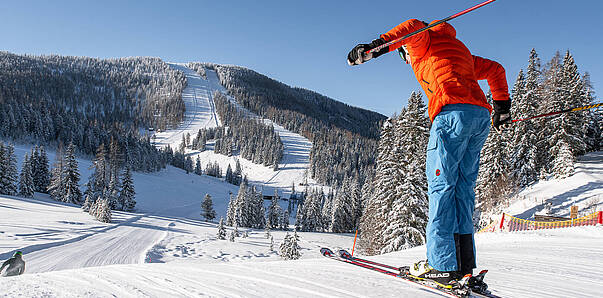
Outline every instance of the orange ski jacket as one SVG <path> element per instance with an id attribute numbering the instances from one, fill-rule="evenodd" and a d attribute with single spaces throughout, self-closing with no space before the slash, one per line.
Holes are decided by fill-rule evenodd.
<path id="1" fill-rule="evenodd" d="M 456 38 L 456 31 L 449 23 L 443 23 L 389 46 L 389 51 L 395 50 L 405 44 L 416 77 L 428 98 L 428 112 L 431 122 L 445 105 L 462 103 L 481 106 L 487 108 L 491 113 L 492 109 L 477 81 L 486 79 L 491 90 L 493 100 L 502 101 L 509 100 L 508 87 L 504 69 L 499 63 L 487 59 L 472 55 L 466 46 Z M 427 26 L 415 18 L 402 23 L 379 37 L 388 42 Z"/>

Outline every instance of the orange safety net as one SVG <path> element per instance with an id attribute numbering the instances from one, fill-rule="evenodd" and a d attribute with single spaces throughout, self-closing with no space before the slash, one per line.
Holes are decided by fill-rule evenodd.
<path id="1" fill-rule="evenodd" d="M 596 225 L 599 223 L 601 215 L 600 216 L 601 211 L 599 211 L 582 217 L 570 220 L 547 222 L 527 220 L 515 217 L 508 214 L 503 214 L 502 219 L 505 222 L 501 225 L 499 220 L 491 223 L 479 231 L 478 233 L 487 232 L 493 232 L 498 229 L 510 232 L 517 231 L 564 228 L 568 227 L 583 226 L 591 226 Z"/>

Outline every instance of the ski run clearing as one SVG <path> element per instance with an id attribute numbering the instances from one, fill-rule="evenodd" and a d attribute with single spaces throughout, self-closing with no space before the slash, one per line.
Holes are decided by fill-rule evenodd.
<path id="1" fill-rule="evenodd" d="M 309 167 L 309 157 L 312 143 L 306 138 L 266 119 L 261 120 L 267 125 L 272 125 L 279 135 L 284 146 L 283 157 L 279 165 L 279 170 L 275 171 L 271 168 L 256 164 L 237 155 L 229 157 L 224 155 L 214 153 L 212 143 L 208 142 L 209 149 L 202 152 L 187 149 L 186 154 L 194 160 L 199 157 L 203 170 L 208 163 L 218 162 L 224 174 L 229 163 L 234 170 L 237 158 L 241 165 L 243 174 L 246 175 L 251 184 L 258 186 L 264 195 L 273 195 L 276 189 L 280 195 L 289 194 L 294 183 L 299 191 L 302 182 L 311 186 L 320 186 L 306 174 Z M 210 69 L 205 69 L 205 78 L 183 64 L 171 63 L 171 67 L 184 73 L 187 79 L 187 87 L 183 90 L 182 97 L 186 107 L 185 119 L 176 129 L 156 133 L 155 143 L 158 147 L 169 146 L 174 149 L 178 148 L 184 135 L 190 134 L 191 139 L 195 137 L 200 129 L 216 127 L 222 125 L 216 111 L 213 96 L 214 92 L 220 92 L 226 95 L 228 91 L 221 85 L 217 73 Z M 250 118 L 257 118 L 259 117 L 239 105 L 233 97 L 226 96 Z"/>
<path id="2" fill-rule="evenodd" d="M 0 296 L 49 297 L 324 297 L 440 297 L 440 295 L 412 285 L 398 279 L 322 257 L 319 252 L 320 247 L 352 249 L 353 234 L 300 233 L 302 259 L 293 261 L 284 261 L 270 248 L 271 244 L 264 231 L 240 229 L 249 233 L 249 238 L 236 238 L 235 242 L 216 239 L 217 224 L 201 221 L 199 215 L 202 196 L 206 193 L 212 194 L 218 215 L 224 216 L 227 203 L 226 191 L 236 192 L 236 187 L 210 177 L 193 175 L 172 167 L 156 173 L 134 175 L 139 213 L 114 212 L 112 224 L 100 223 L 76 206 L 56 202 L 39 193 L 34 199 L 0 196 L 0 260 L 8 259 L 17 248 L 23 251 L 27 272 L 22 276 L 0 279 Z M 489 269 L 487 281 L 494 293 L 503 297 L 600 297 L 603 290 L 603 278 L 597 269 L 603 267 L 603 226 L 510 233 L 497 232 L 477 235 L 478 267 Z M 581 170 L 575 175 L 560 181 L 546 181 L 533 186 L 532 190 L 541 188 L 540 184 L 554 183 L 557 187 L 549 192 L 549 196 L 588 197 L 601 195 L 601 188 L 594 190 L 573 183 L 601 183 L 599 176 L 603 163 L 600 152 L 586 156 L 578 165 Z M 368 258 L 394 265 L 407 265 L 425 257 L 425 247 L 417 247 L 412 249 Z M 90 161 L 78 160 L 83 181 L 89 174 Z M 275 251 L 286 234 L 281 231 L 272 231 Z M 20 163 L 29 148 L 17 146 L 16 151 Z M 580 175 L 595 177 L 594 181 L 582 179 Z M 49 151 L 49 159 L 54 160 L 53 153 Z"/>

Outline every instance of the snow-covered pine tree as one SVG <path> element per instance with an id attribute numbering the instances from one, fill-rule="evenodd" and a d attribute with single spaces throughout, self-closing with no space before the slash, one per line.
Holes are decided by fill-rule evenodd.
<path id="1" fill-rule="evenodd" d="M 541 98 L 538 114 L 542 114 L 557 110 L 559 109 L 559 100 L 555 98 L 559 97 L 559 91 L 561 88 L 561 84 L 562 58 L 560 53 L 556 52 L 552 59 L 546 64 L 542 71 Z M 539 179 L 547 178 L 551 171 L 550 169 L 552 158 L 550 154 L 551 142 L 551 137 L 556 129 L 553 125 L 553 119 L 547 119 L 546 117 L 537 121 L 540 128 L 538 135 L 538 139 L 540 140 L 538 156 Z"/>
<path id="2" fill-rule="evenodd" d="M 19 196 L 29 198 L 33 197 L 34 193 L 34 184 L 32 176 L 32 163 L 30 158 L 28 154 L 25 154 L 24 160 L 22 166 L 19 183 Z"/>
<path id="3" fill-rule="evenodd" d="M 311 232 L 319 231 L 323 231 L 323 221 L 321 209 L 321 203 L 323 200 L 323 194 L 321 189 L 317 189 L 310 190 L 301 207 L 301 215 L 299 219 L 299 223 L 295 225 L 300 227 L 300 231 Z"/>
<path id="4" fill-rule="evenodd" d="M 280 224 L 283 211 L 279 204 L 278 205 L 279 198 L 277 190 L 275 190 L 275 192 L 270 204 L 268 208 L 266 219 L 266 225 L 271 229 L 276 229 L 280 228 L 281 224 Z"/>
<path id="5" fill-rule="evenodd" d="M 282 216 L 280 222 L 280 229 L 286 231 L 288 231 L 289 227 L 289 219 L 290 215 L 288 211 L 286 209 Z"/>
<path id="6" fill-rule="evenodd" d="M 109 203 L 107 199 L 103 199 L 101 200 L 97 200 L 97 205 L 96 216 L 98 220 L 105 223 L 109 223 L 111 222 L 112 214 L 111 209 L 109 205 Z"/>
<path id="7" fill-rule="evenodd" d="M 229 234 L 229 241 L 231 242 L 235 242 L 235 238 L 236 236 L 234 232 L 235 231 L 231 231 Z"/>
<path id="8" fill-rule="evenodd" d="M 108 189 L 110 180 L 110 171 L 107 159 L 107 155 L 104 144 L 102 144 L 97 148 L 97 152 L 93 163 L 94 172 L 89 178 L 88 185 L 92 187 L 91 192 L 93 197 L 97 200 L 99 198 L 104 199 L 109 195 L 105 191 Z"/>
<path id="9" fill-rule="evenodd" d="M 217 238 L 220 240 L 225 240 L 226 238 L 226 230 L 224 226 L 224 221 L 223 217 L 221 217 L 219 222 L 217 234 Z"/>
<path id="10" fill-rule="evenodd" d="M 50 182 L 48 188 L 48 192 L 53 199 L 58 201 L 62 201 L 66 194 L 64 174 L 65 172 L 65 166 L 64 157 L 63 153 L 62 146 L 60 146 L 56 154 L 56 160 L 53 168 L 51 171 L 51 175 Z"/>
<path id="11" fill-rule="evenodd" d="M 565 178 L 571 176 L 574 172 L 574 165 L 575 159 L 569 145 L 562 140 L 561 140 L 550 149 L 557 153 L 555 158 L 552 162 L 552 166 L 551 170 L 555 177 L 559 179 Z"/>
<path id="12" fill-rule="evenodd" d="M 227 183 L 234 184 L 233 182 L 234 182 L 232 169 L 229 163 L 228 165 L 225 176 L 225 180 Z"/>
<path id="13" fill-rule="evenodd" d="M 538 140 L 534 121 L 521 121 L 514 124 L 510 144 L 510 167 L 511 171 L 509 177 L 510 181 L 516 186 L 523 187 L 537 180 L 538 176 L 537 160 Z M 513 104 L 511 112 L 514 118 L 525 118 L 535 115 L 537 110 L 533 100 L 537 100 L 538 85 L 537 79 L 538 72 L 532 55 L 536 55 L 533 49 L 530 58 L 530 64 L 528 70 L 528 80 L 524 75 L 522 70 L 520 70 L 511 94 Z"/>
<path id="14" fill-rule="evenodd" d="M 226 218 L 227 216 L 226 223 L 227 225 L 231 226 L 234 224 L 235 220 L 235 216 L 236 210 L 235 211 L 236 203 L 236 198 L 234 198 L 232 193 L 230 191 L 229 193 L 229 202 L 228 204 Z"/>
<path id="15" fill-rule="evenodd" d="M 44 146 L 39 147 L 39 158 L 36 166 L 37 170 L 35 176 L 34 181 L 36 185 L 37 191 L 43 193 L 47 193 L 50 181 L 49 160 Z"/>
<path id="16" fill-rule="evenodd" d="M 428 205 L 427 178 L 425 174 L 426 153 L 429 137 L 429 120 L 426 115 L 427 108 L 424 104 L 420 93 L 413 93 L 409 99 L 407 107 L 396 124 L 396 144 L 397 152 L 401 158 L 396 168 L 399 184 L 394 191 L 394 199 L 390 202 L 391 206 L 386 217 L 385 228 L 381 233 L 385 245 L 381 249 L 382 253 L 401 250 L 425 244 L 425 232 L 428 219 Z"/>
<path id="17" fill-rule="evenodd" d="M 354 220 L 355 213 L 353 209 L 354 208 L 354 204 L 350 187 L 352 187 L 350 181 L 351 177 L 348 177 L 337 191 L 334 198 L 332 209 L 332 215 L 330 219 L 330 231 L 337 233 L 342 233 L 351 232 L 354 230 L 355 218 Z"/>
<path id="18" fill-rule="evenodd" d="M 324 201 L 321 208 L 323 227 L 325 231 L 331 231 L 331 225 L 333 214 L 333 205 L 335 198 L 335 196 L 334 187 L 331 187 L 328 192 L 324 199 Z"/>
<path id="19" fill-rule="evenodd" d="M 120 198 L 119 191 L 119 176 L 115 174 L 111 171 L 109 184 L 105 193 L 106 194 L 105 196 L 109 204 L 109 206 L 112 210 L 116 210 L 120 207 L 119 196 Z"/>
<path id="20" fill-rule="evenodd" d="M 97 216 L 97 212 L 99 208 L 100 202 L 98 197 L 95 198 L 90 200 L 90 202 L 92 202 L 89 207 L 87 212 L 91 215 L 96 218 Z"/>
<path id="21" fill-rule="evenodd" d="M 119 201 L 121 205 L 122 210 L 130 212 L 134 210 L 136 203 L 135 197 L 136 193 L 130 167 L 127 165 L 123 176 L 122 187 L 120 194 Z"/>
<path id="22" fill-rule="evenodd" d="M 239 159 L 235 159 L 235 169 L 233 174 L 234 182 L 236 182 L 232 184 L 236 185 L 240 185 L 240 184 L 242 181 L 242 171 Z"/>
<path id="23" fill-rule="evenodd" d="M 273 252 L 274 250 L 274 239 L 272 235 L 270 237 L 270 252 Z"/>
<path id="24" fill-rule="evenodd" d="M 229 224 L 231 226 L 237 224 L 243 227 L 251 227 L 252 221 L 249 214 L 251 209 L 250 198 L 251 189 L 245 181 L 239 186 L 239 190 L 233 204 L 231 209 L 234 212 L 231 212 L 231 216 Z"/>
<path id="25" fill-rule="evenodd" d="M 386 199 L 394 195 L 397 181 L 397 174 L 396 167 L 398 162 L 395 158 L 393 154 L 395 147 L 395 127 L 398 117 L 395 115 L 385 121 L 382 127 L 378 147 L 375 176 L 373 182 L 375 192 L 368 198 L 367 207 L 360 221 L 358 246 L 368 255 L 374 255 L 380 253 L 381 249 L 384 245 L 381 235 L 386 219 Z"/>
<path id="26" fill-rule="evenodd" d="M 75 157 L 75 145 L 71 142 L 67 147 L 64 160 L 65 164 L 63 168 L 64 185 L 65 189 L 64 197 L 61 200 L 61 201 L 74 204 L 82 204 L 82 195 L 79 187 L 80 173 L 79 175 L 78 165 L 77 161 Z"/>
<path id="27" fill-rule="evenodd" d="M 185 160 L 184 170 L 185 170 L 188 175 L 191 172 L 193 172 L 193 162 L 191 157 L 189 156 L 187 156 Z"/>
<path id="28" fill-rule="evenodd" d="M 567 155 L 567 150 L 572 151 L 573 158 L 586 152 L 587 146 L 585 142 L 586 129 L 588 126 L 585 121 L 587 113 L 565 113 L 557 117 L 551 118 L 547 123 L 549 126 L 549 157 L 550 163 L 548 167 L 556 178 L 567 177 L 573 170 L 573 162 L 570 167 Z M 549 101 L 554 110 L 561 110 L 576 106 L 587 104 L 587 97 L 584 91 L 584 86 L 574 61 L 572 55 L 567 51 L 560 69 L 556 74 L 560 77 L 551 81 L 556 83 L 554 91 L 549 93 L 550 96 Z"/>
<path id="29" fill-rule="evenodd" d="M 362 187 L 361 183 L 358 179 L 360 177 L 351 178 L 352 184 L 350 190 L 351 200 L 353 204 L 353 208 L 352 209 L 353 213 L 352 218 L 353 216 L 353 230 L 357 230 L 359 226 L 361 216 L 363 212 L 364 206 L 362 194 Z"/>
<path id="30" fill-rule="evenodd" d="M 82 210 L 85 212 L 89 212 L 95 202 L 95 198 L 93 192 L 92 193 L 92 188 L 89 180 L 86 184 L 86 189 L 83 196 L 84 200 L 84 202 L 82 206 Z"/>
<path id="31" fill-rule="evenodd" d="M 238 226 L 236 223 L 233 229 L 233 232 L 235 237 L 239 237 L 240 235 L 238 228 Z"/>
<path id="32" fill-rule="evenodd" d="M 301 255 L 299 251 L 299 248 L 296 237 L 291 235 L 287 232 L 283 241 L 280 245 L 279 248 L 279 254 L 283 259 L 288 260 L 292 260 L 299 259 Z"/>
<path id="33" fill-rule="evenodd" d="M 585 91 L 586 89 L 583 81 L 573 57 L 568 50 L 563 60 L 562 77 L 562 97 L 568 102 L 570 107 L 583 106 L 591 103 Z M 567 127 L 567 132 L 572 137 L 568 139 L 568 144 L 575 157 L 582 155 L 587 152 L 587 143 L 585 142 L 587 133 L 589 112 L 583 112 L 581 113 L 566 113 L 567 117 L 568 123 L 564 123 Z"/>
<path id="34" fill-rule="evenodd" d="M 211 221 L 216 218 L 216 213 L 213 207 L 213 202 L 211 196 L 208 194 L 206 194 L 201 205 L 201 209 L 202 209 L 201 215 L 205 218 L 206 221 Z"/>
<path id="35" fill-rule="evenodd" d="M 253 198 L 253 209 L 252 214 L 251 214 L 254 219 L 254 227 L 259 229 L 264 228 L 266 224 L 266 220 L 265 216 L 266 212 L 264 204 L 263 195 L 260 191 L 255 191 L 252 198 Z"/>
<path id="36" fill-rule="evenodd" d="M 525 96 L 518 98 L 523 102 L 517 103 L 513 98 L 512 107 L 512 114 L 513 118 L 518 118 L 522 116 L 532 116 L 544 113 L 550 112 L 548 104 L 545 97 L 545 91 L 543 87 L 543 71 L 541 66 L 540 59 L 534 48 L 530 53 L 525 78 Z M 514 130 L 514 136 L 513 145 L 515 146 L 519 141 L 518 136 L 522 131 L 527 132 L 531 130 L 531 140 L 525 139 L 526 142 L 535 142 L 536 157 L 534 162 L 536 175 L 533 179 L 537 180 L 548 158 L 548 147 L 547 136 L 543 134 L 547 119 L 534 119 L 536 120 L 516 123 Z M 517 165 L 519 161 L 514 160 L 519 159 L 519 155 L 513 156 L 513 164 Z M 526 182 L 533 178 L 525 179 L 522 178 L 518 180 Z M 517 151 L 530 152 L 519 149 Z M 524 154 L 523 157 L 528 156 L 531 154 Z"/>
<path id="37" fill-rule="evenodd" d="M 194 169 L 194 173 L 197 175 L 202 175 L 203 172 L 199 157 L 197 157 L 196 160 Z"/>
<path id="38" fill-rule="evenodd" d="M 48 158 L 46 153 L 44 147 L 40 147 L 36 145 L 32 148 L 30 156 L 31 166 L 32 178 L 34 182 L 34 191 L 44 193 L 48 192 L 49 177 L 50 177 L 49 171 Z"/>

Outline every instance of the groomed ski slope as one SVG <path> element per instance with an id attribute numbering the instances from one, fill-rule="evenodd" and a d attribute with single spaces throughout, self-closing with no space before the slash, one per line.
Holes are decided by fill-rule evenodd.
<path id="1" fill-rule="evenodd" d="M 183 73 L 187 79 L 187 85 L 182 94 L 182 99 L 185 105 L 184 121 L 175 129 L 155 133 L 155 144 L 159 147 L 164 147 L 168 145 L 176 149 L 181 142 L 184 134 L 189 133 L 193 139 L 199 129 L 217 127 L 221 125 L 218 115 L 216 114 L 214 102 L 212 97 L 213 93 L 220 85 L 219 81 L 215 72 L 207 76 L 207 79 L 202 78 L 199 74 L 183 65 L 178 63 L 169 63 L 170 67 Z"/>
<path id="2" fill-rule="evenodd" d="M 249 230 L 249 238 L 236 238 L 236 242 L 215 239 L 216 225 L 199 221 L 172 217 L 119 214 L 116 224 L 103 224 L 91 221 L 85 214 L 73 207 L 40 199 L 34 200 L 6 197 L 0 197 L 0 207 L 4 215 L 7 209 L 11 218 L 20 216 L 18 227 L 51 232 L 58 238 L 64 232 L 64 240 L 55 245 L 50 234 L 38 235 L 47 244 L 24 249 L 27 270 L 25 275 L 0 279 L 0 296 L 51 297 L 327 297 L 441 297 L 439 295 L 388 276 L 324 258 L 318 252 L 321 246 L 349 249 L 353 240 L 352 235 L 313 233 L 300 233 L 303 258 L 295 261 L 284 261 L 269 249 L 271 242 L 264 237 L 264 231 Z M 495 293 L 504 297 L 599 297 L 603 287 L 603 279 L 596 268 L 603 266 L 603 227 L 579 227 L 573 228 L 508 234 L 504 233 L 481 234 L 476 237 L 479 267 L 490 269 L 487 280 Z M 396 265 L 408 264 L 424 257 L 424 246 L 371 258 L 386 263 Z M 17 229 L 16 220 L 9 224 L 2 220 L 2 259 L 7 258 L 12 250 L 4 249 L 12 237 L 16 240 L 28 236 L 11 230 Z M 104 254 L 126 264 L 81 268 Z M 157 240 L 157 244 L 144 254 L 137 248 Z M 127 226 L 138 229 L 145 233 L 130 234 L 119 229 Z M 77 239 L 77 229 L 90 231 L 90 237 Z M 283 232 L 272 232 L 277 247 L 284 236 Z M 45 221 L 31 215 L 45 209 Z M 59 220 L 62 216 L 70 220 Z"/>
<path id="3" fill-rule="evenodd" d="M 212 177 L 187 174 L 182 170 L 169 166 L 158 173 L 133 173 L 137 204 L 137 213 L 113 212 L 113 224 L 107 225 L 96 221 L 78 206 L 59 203 L 50 199 L 47 195 L 39 194 L 33 199 L 18 198 L 18 200 L 0 199 L 0 260 L 8 259 L 15 249 L 20 249 L 32 259 L 28 264 L 28 273 L 117 264 L 133 264 L 143 262 L 147 252 L 165 236 L 174 222 L 191 219 L 200 219 L 201 202 L 205 194 L 211 194 L 218 217 L 225 216 L 230 193 L 236 193 L 238 188 Z M 91 174 L 91 161 L 78 159 L 81 176 L 80 185 L 83 185 Z M 16 146 L 15 150 L 20 169 L 24 154 L 30 151 L 30 147 Z M 54 161 L 55 157 L 54 152 L 48 151 L 49 160 Z"/>
<path id="4" fill-rule="evenodd" d="M 237 155 L 230 157 L 214 153 L 212 149 L 201 152 L 187 149 L 186 153 L 195 161 L 198 156 L 203 169 L 209 163 L 218 162 L 224 174 L 229 163 L 234 170 L 237 158 L 241 165 L 243 173 L 252 184 L 259 186 L 264 194 L 273 195 L 275 190 L 279 190 L 279 194 L 288 193 L 294 183 L 299 191 L 301 183 L 307 183 L 311 186 L 318 186 L 314 180 L 306 177 L 306 171 L 309 167 L 309 159 L 312 143 L 306 138 L 266 119 L 262 119 L 266 125 L 272 125 L 279 135 L 284 146 L 283 157 L 279 165 L 279 170 L 275 171 L 271 168 L 256 164 Z M 171 67 L 184 73 L 187 79 L 187 86 L 183 91 L 182 96 L 186 109 L 184 121 L 177 128 L 156 134 L 156 145 L 160 147 L 169 145 L 173 148 L 178 148 L 183 135 L 190 134 L 192 140 L 197 134 L 199 129 L 216 127 L 222 125 L 216 112 L 212 94 L 216 91 L 227 94 L 226 90 L 220 83 L 218 76 L 214 70 L 205 69 L 205 78 L 183 64 L 175 63 L 170 63 Z M 258 119 L 259 117 L 239 105 L 234 98 L 226 96 L 250 118 Z"/>
<path id="5" fill-rule="evenodd" d="M 189 180 L 203 178 L 171 168 L 152 175 L 135 174 L 134 178 L 138 194 L 137 199 L 142 208 L 140 213 L 114 212 L 114 223 L 106 224 L 94 220 L 77 206 L 59 203 L 39 194 L 34 199 L 0 196 L 0 260 L 8 259 L 16 249 L 22 250 L 27 263 L 26 275 L 0 279 L 0 296 L 51 297 L 340 297 L 439 297 L 439 295 L 388 276 L 324 258 L 319 253 L 319 247 L 352 249 L 353 234 L 300 233 L 302 259 L 294 261 L 284 261 L 273 251 L 264 231 L 240 229 L 249 233 L 249 238 L 236 238 L 235 243 L 216 239 L 216 223 L 201 222 L 198 215 L 201 195 L 196 203 L 179 198 L 189 187 L 181 183 L 190 183 L 200 193 L 219 190 L 225 184 L 209 180 Z M 599 297 L 603 290 L 603 278 L 597 269 L 603 267 L 603 226 L 510 233 L 489 233 L 476 236 L 479 269 L 489 268 L 487 280 L 494 293 L 504 297 Z M 393 265 L 407 265 L 425 257 L 425 247 L 417 247 L 412 249 L 369 258 Z M 589 176 L 602 162 L 587 158 L 589 165 L 583 169 Z M 284 236 L 284 232 L 272 231 L 276 251 Z M 572 191 L 569 181 L 556 181 Z M 21 159 L 25 149 L 19 146 L 16 151 Z M 87 168 L 89 161 L 80 161 L 80 169 Z M 224 208 L 224 201 L 215 200 L 217 206 Z M 173 200 L 178 204 L 165 204 Z"/>

